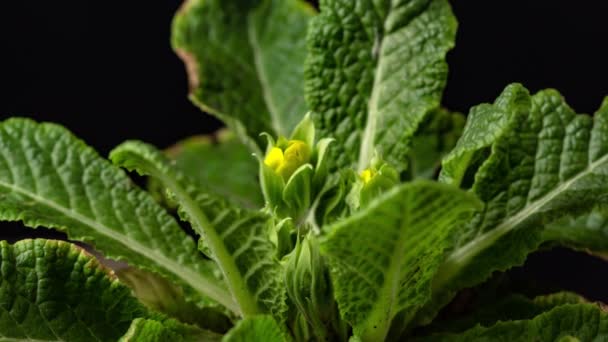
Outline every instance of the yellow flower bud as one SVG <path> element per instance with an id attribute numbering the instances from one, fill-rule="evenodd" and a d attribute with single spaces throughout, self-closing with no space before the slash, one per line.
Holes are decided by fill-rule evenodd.
<path id="1" fill-rule="evenodd" d="M 280 148 L 276 147 L 273 147 L 269 152 L 266 157 L 264 161 L 265 165 L 269 166 L 272 170 L 276 171 L 279 167 L 280 165 L 284 163 L 284 157 L 283 152 Z"/>
<path id="2" fill-rule="evenodd" d="M 366 169 L 361 172 L 360 176 L 364 184 L 365 184 L 369 183 L 374 176 L 375 176 L 376 172 L 370 169 Z"/>
<path id="3" fill-rule="evenodd" d="M 297 164 L 300 166 L 306 164 L 310 159 L 311 154 L 311 150 L 309 146 L 305 142 L 298 140 L 290 140 L 288 143 L 288 147 L 285 149 L 284 154 L 285 162 L 291 164 Z"/>
<path id="4" fill-rule="evenodd" d="M 309 162 L 311 157 L 311 148 L 304 142 L 300 140 L 290 140 L 285 144 L 280 144 L 286 147 L 283 151 L 280 147 L 273 147 L 266 156 L 264 163 L 277 173 L 282 176 L 286 182 L 292 174 L 301 166 Z"/>

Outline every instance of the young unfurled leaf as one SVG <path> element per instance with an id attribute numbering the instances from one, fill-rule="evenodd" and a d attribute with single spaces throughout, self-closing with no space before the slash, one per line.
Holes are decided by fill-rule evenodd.
<path id="1" fill-rule="evenodd" d="M 30 227 L 46 226 L 66 232 L 69 238 L 89 243 L 110 258 L 128 260 L 132 265 L 161 274 L 182 286 L 188 299 L 197 302 L 203 301 L 220 303 L 230 309 L 235 309 L 235 304 L 221 279 L 214 275 L 217 267 L 197 253 L 195 242 L 183 231 L 175 220 L 146 193 L 135 186 L 124 172 L 99 156 L 96 152 L 61 126 L 47 123 L 40 124 L 27 119 L 13 118 L 0 123 L 0 220 L 19 221 Z"/>
<path id="2" fill-rule="evenodd" d="M 409 143 L 420 123 L 429 112 L 438 108 L 447 76 L 447 65 L 444 59 L 447 52 L 453 47 L 457 25 L 447 0 L 383 1 L 326 0 L 320 2 L 321 14 L 311 21 L 308 37 L 309 54 L 306 61 L 305 76 L 306 97 L 312 111 L 316 126 L 321 136 L 333 137 L 338 141 L 332 159 L 334 167 L 354 166 L 359 172 L 368 167 L 375 150 L 379 151 L 384 159 L 400 171 L 406 168 L 406 159 Z"/>
<path id="3" fill-rule="evenodd" d="M 230 206 L 223 201 L 194 187 L 192 182 L 169 162 L 163 154 L 152 146 L 136 141 L 128 141 L 111 151 L 111 160 L 118 165 L 158 179 L 172 194 L 180 207 L 180 215 L 191 223 L 194 230 L 200 235 L 203 249 L 219 265 L 227 285 L 238 306 L 237 312 L 246 317 L 264 313 L 271 314 L 281 320 L 286 309 L 285 298 L 285 290 L 282 285 L 282 270 L 276 258 L 276 247 L 270 240 L 269 217 L 260 212 L 248 212 Z"/>
<path id="4" fill-rule="evenodd" d="M 220 118 L 242 138 L 247 141 L 254 152 L 262 150 L 265 141 L 258 135 L 263 132 L 271 132 L 275 135 L 287 136 L 307 111 L 303 94 L 303 64 L 306 52 L 305 39 L 308 20 L 315 13 L 311 6 L 300 0 L 248 0 L 236 1 L 214 0 L 188 0 L 174 18 L 172 41 L 173 47 L 184 61 L 188 70 L 190 82 L 190 98 L 205 111 Z"/>
<path id="5" fill-rule="evenodd" d="M 66 242 L 38 239 L 34 240 L 23 240 L 11 245 L 4 241 L 0 242 L 0 340 L 13 341 L 115 341 L 126 332 L 133 319 L 149 316 L 148 310 L 130 295 L 130 289 L 118 282 L 115 276 L 81 248 Z"/>
<path id="6" fill-rule="evenodd" d="M 484 209 L 477 214 L 461 233 L 434 281 L 436 302 L 447 302 L 456 290 L 474 285 L 486 279 L 493 271 L 504 270 L 522 263 L 527 255 L 548 239 L 555 238 L 559 241 L 569 241 L 562 236 L 569 230 L 562 226 L 561 234 L 543 233 L 544 227 L 550 227 L 554 221 L 555 228 L 569 218 L 594 211 L 598 202 L 605 202 L 608 189 L 608 100 L 593 118 L 586 115 L 577 115 L 555 90 L 544 90 L 531 97 L 523 86 L 515 84 L 508 87 L 493 105 L 482 105 L 473 109 L 463 135 L 455 149 L 445 160 L 441 179 L 452 184 L 466 186 L 472 181 L 472 189 L 485 203 Z M 595 240 L 588 247 L 607 246 L 608 235 L 601 233 L 589 239 L 571 229 L 572 241 L 579 249 L 584 241 Z M 426 321 L 435 315 L 432 310 L 427 314 Z"/>
<path id="7" fill-rule="evenodd" d="M 475 197 L 453 187 L 426 181 L 418 181 L 396 187 L 354 215 L 327 228 L 328 236 L 321 244 L 321 250 L 328 258 L 334 285 L 334 295 L 344 318 L 353 325 L 355 335 L 366 341 L 380 341 L 384 339 L 394 316 L 406 310 L 410 315 L 430 298 L 430 283 L 443 258 L 444 248 L 449 247 L 449 238 L 461 221 L 480 205 Z"/>

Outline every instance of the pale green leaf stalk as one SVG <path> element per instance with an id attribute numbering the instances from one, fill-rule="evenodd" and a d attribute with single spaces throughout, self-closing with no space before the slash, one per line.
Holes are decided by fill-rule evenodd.
<path id="1" fill-rule="evenodd" d="M 151 146 L 138 141 L 130 141 L 122 144 L 111 152 L 111 158 L 114 163 L 144 175 L 152 176 L 164 184 L 173 195 L 180 208 L 182 217 L 192 223 L 192 227 L 201 237 L 202 245 L 210 251 L 210 257 L 219 265 L 228 288 L 238 306 L 236 313 L 246 317 L 264 313 L 272 314 L 281 322 L 285 309 L 285 291 L 281 285 L 281 271 L 276 256 L 276 247 L 271 243 L 268 230 L 269 218 L 264 214 L 257 212 L 250 213 L 228 206 L 222 201 L 192 186 L 191 182 L 175 168 L 170 163 L 162 153 Z"/>

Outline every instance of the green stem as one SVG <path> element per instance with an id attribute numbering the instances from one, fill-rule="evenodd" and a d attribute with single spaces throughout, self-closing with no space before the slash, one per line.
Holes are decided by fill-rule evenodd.
<path id="1" fill-rule="evenodd" d="M 185 190 L 175 181 L 161 174 L 156 177 L 161 179 L 168 188 L 172 190 L 188 215 L 192 219 L 194 228 L 199 228 L 198 232 L 203 238 L 210 250 L 214 259 L 220 267 L 230 291 L 237 303 L 240 309 L 240 314 L 244 317 L 256 315 L 262 313 L 255 300 L 251 295 L 243 278 L 232 256 L 228 251 L 225 244 L 216 231 L 205 214 L 197 204 Z"/>

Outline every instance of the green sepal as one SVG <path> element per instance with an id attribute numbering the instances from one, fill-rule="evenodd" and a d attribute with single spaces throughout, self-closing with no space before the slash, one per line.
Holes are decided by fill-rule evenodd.
<path id="1" fill-rule="evenodd" d="M 271 210 L 282 209 L 283 205 L 282 198 L 285 186 L 285 183 L 282 177 L 265 164 L 262 159 L 260 162 L 260 182 L 263 194 L 266 201 L 266 205 L 270 207 Z"/>
<path id="2" fill-rule="evenodd" d="M 282 196 L 283 200 L 286 205 L 290 217 L 299 220 L 309 207 L 310 207 L 312 194 L 311 193 L 311 186 L 313 174 L 313 167 L 309 164 L 305 164 L 298 168 L 290 178 L 283 191 Z"/>
<path id="3" fill-rule="evenodd" d="M 309 146 L 314 146 L 315 140 L 315 129 L 313 121 L 310 117 L 310 113 L 307 113 L 294 129 L 291 135 L 290 140 L 300 140 L 305 142 Z"/>
<path id="4" fill-rule="evenodd" d="M 313 153 L 313 161 L 315 161 L 315 170 L 313 178 L 313 188 L 315 193 L 319 193 L 325 184 L 328 175 L 329 165 L 327 158 L 329 147 L 333 141 L 336 141 L 332 138 L 322 138 L 317 144 Z"/>
<path id="5" fill-rule="evenodd" d="M 274 238 L 271 239 L 277 247 L 277 258 L 280 260 L 288 254 L 294 249 L 295 245 L 295 234 L 292 233 L 296 230 L 295 229 L 292 218 L 285 218 L 274 224 L 274 234 L 270 235 Z"/>

